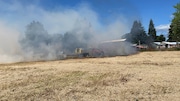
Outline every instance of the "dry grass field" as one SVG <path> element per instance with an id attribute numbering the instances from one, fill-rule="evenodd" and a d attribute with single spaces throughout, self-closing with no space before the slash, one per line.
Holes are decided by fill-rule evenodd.
<path id="1" fill-rule="evenodd" d="M 37 62 L 18 63 L 8 64 L 0 64 L 0 100 L 5 101 L 58 101 L 180 101 L 180 52 L 175 51 L 171 52 L 165 51 L 160 51 L 158 52 L 144 52 L 130 56 L 123 56 L 104 58 L 97 58 L 75 59 L 61 60 L 57 61 Z"/>

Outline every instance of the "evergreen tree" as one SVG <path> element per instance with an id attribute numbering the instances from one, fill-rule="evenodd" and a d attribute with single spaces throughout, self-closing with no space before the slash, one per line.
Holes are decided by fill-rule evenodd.
<path id="1" fill-rule="evenodd" d="M 150 37 L 150 39 L 151 37 L 153 41 L 155 41 L 157 36 L 156 35 L 156 30 L 153 23 L 153 20 L 151 18 L 149 25 L 148 34 Z"/>
<path id="2" fill-rule="evenodd" d="M 177 10 L 175 11 L 177 12 L 173 13 L 174 17 L 171 22 L 170 28 L 169 31 L 169 36 L 167 37 L 169 37 L 168 41 L 180 41 L 180 3 L 178 3 L 173 7 Z"/>
<path id="3" fill-rule="evenodd" d="M 139 44 L 139 43 L 142 44 L 148 44 L 148 37 L 145 31 L 143 26 L 142 25 L 140 21 L 134 21 L 133 25 L 131 29 L 131 32 L 127 34 L 124 36 L 127 40 L 128 41 L 132 43 Z"/>
<path id="4" fill-rule="evenodd" d="M 172 38 L 176 35 L 173 34 L 173 29 L 172 31 L 173 25 L 170 25 L 168 37 L 168 40 L 167 41 L 172 42 L 177 41 L 173 39 L 175 38 Z"/>

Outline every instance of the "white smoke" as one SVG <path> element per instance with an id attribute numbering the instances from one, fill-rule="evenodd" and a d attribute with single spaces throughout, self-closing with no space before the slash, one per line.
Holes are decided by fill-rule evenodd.
<path id="1" fill-rule="evenodd" d="M 75 34 L 78 38 L 78 41 L 87 42 L 83 35 L 84 33 L 89 35 L 93 37 L 89 40 L 92 42 L 87 44 L 93 45 L 98 42 L 120 38 L 123 34 L 129 31 L 128 25 L 129 26 L 127 19 L 123 15 L 119 15 L 114 21 L 105 25 L 101 23 L 99 15 L 94 11 L 91 8 L 87 3 L 80 3 L 77 7 L 71 8 L 67 8 L 62 6 L 58 8 L 51 10 L 47 10 L 39 6 L 34 4 L 24 5 L 19 1 L 14 0 L 10 2 L 0 1 L 0 11 L 5 13 L 0 13 L 1 18 L 0 19 L 0 63 L 9 62 L 13 62 L 31 60 L 49 60 L 57 58 L 57 50 L 62 50 L 62 43 L 58 43 L 53 39 L 56 38 L 57 33 L 62 35 L 67 32 Z M 34 40 L 29 40 L 26 36 L 26 26 L 33 21 L 38 21 L 42 23 L 47 33 L 46 35 L 42 34 L 43 38 L 45 36 L 50 37 L 51 44 L 45 44 L 41 41 L 42 37 L 38 39 Z M 39 48 L 36 48 L 32 45 L 36 45 L 39 44 Z M 24 46 L 22 46 L 22 40 L 24 40 Z M 40 57 L 45 54 L 48 56 Z"/>
<path id="2" fill-rule="evenodd" d="M 12 62 L 21 61 L 21 57 L 20 56 L 21 52 L 20 47 L 18 40 L 19 36 L 19 32 L 17 30 L 10 27 L 7 27 L 6 23 L 5 25 L 1 20 L 0 22 L 0 63 L 8 62 Z"/>

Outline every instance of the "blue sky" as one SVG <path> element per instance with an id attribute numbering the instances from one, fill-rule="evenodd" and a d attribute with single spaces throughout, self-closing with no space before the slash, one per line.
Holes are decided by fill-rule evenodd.
<path id="1" fill-rule="evenodd" d="M 172 7 L 175 5 L 180 1 L 178 0 L 136 0 L 140 2 L 135 2 L 135 0 L 130 0 L 132 1 L 135 6 L 136 4 L 136 6 L 140 13 L 140 16 L 142 20 L 143 25 L 147 28 L 145 29 L 147 29 L 149 23 L 149 19 L 153 19 L 155 26 L 158 27 L 157 30 L 159 29 L 163 29 L 159 31 L 161 32 L 159 33 L 164 33 L 165 35 L 168 26 L 166 25 L 169 25 L 171 23 L 172 15 L 175 11 L 176 10 Z M 165 31 L 162 30 L 164 29 Z M 152 2 L 153 1 L 155 2 Z"/>
<path id="2" fill-rule="evenodd" d="M 52 14 L 56 12 L 63 12 L 67 13 L 66 11 L 70 12 L 75 13 L 73 16 L 68 19 L 63 20 L 66 21 L 72 20 L 78 11 L 79 16 L 83 16 L 83 13 L 87 10 L 91 13 L 85 15 L 84 18 L 86 18 L 91 22 L 92 20 L 92 23 L 97 23 L 95 26 L 101 26 L 100 28 L 104 25 L 102 24 L 107 25 L 111 23 L 115 20 L 119 18 L 124 23 L 128 23 L 127 26 L 130 30 L 131 25 L 134 20 L 140 20 L 145 28 L 146 32 L 147 31 L 150 18 L 151 19 L 153 19 L 155 26 L 157 29 L 158 33 L 168 34 L 167 33 L 168 25 L 169 25 L 172 18 L 172 14 L 175 10 L 173 7 L 173 5 L 177 4 L 180 0 L 0 0 L 0 21 L 5 23 L 9 25 L 12 23 L 12 26 L 17 26 L 15 27 L 19 28 L 28 24 L 27 23 L 33 20 L 39 20 L 46 24 L 53 24 L 51 23 L 56 21 L 50 21 L 46 19 L 50 19 L 47 14 Z M 46 14 L 43 12 L 48 12 L 44 18 L 43 14 Z M 86 10 L 80 10 L 81 8 L 86 9 Z M 57 23 L 53 23 L 55 28 L 56 27 L 58 27 L 54 25 Z M 60 14 L 55 14 L 58 16 L 60 16 Z M 77 11 L 77 12 L 71 11 L 73 10 Z M 32 14 L 26 14 L 27 12 Z M 59 19 L 55 18 L 56 16 L 55 17 L 54 15 L 54 19 Z M 49 23 L 44 22 L 49 21 Z M 41 15 L 37 14 L 41 13 Z M 97 18 L 98 20 L 98 24 L 97 22 Z M 61 23 L 61 21 L 58 22 Z M 90 18 L 92 17 L 93 19 Z M 20 20 L 22 21 L 17 21 Z"/>

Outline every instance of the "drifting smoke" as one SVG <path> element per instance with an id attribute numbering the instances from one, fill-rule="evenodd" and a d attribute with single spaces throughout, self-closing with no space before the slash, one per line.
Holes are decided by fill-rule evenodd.
<path id="1" fill-rule="evenodd" d="M 93 47 L 98 47 L 98 43 L 104 41 L 116 39 L 120 39 L 123 34 L 129 31 L 128 25 L 129 27 L 128 22 L 123 15 L 119 15 L 114 21 L 105 25 L 100 22 L 98 14 L 91 9 L 87 4 L 82 4 L 77 7 L 73 9 L 67 8 L 60 8 L 59 10 L 49 11 L 39 7 L 35 5 L 28 5 L 24 6 L 18 2 L 13 2 L 13 4 L 9 4 L 4 2 L 0 2 L 2 4 L 7 6 L 7 7 L 11 6 L 12 7 L 5 10 L 11 13 L 8 19 L 3 14 L 0 20 L 0 42 L 1 40 L 0 47 L 0 63 L 9 62 L 27 61 L 46 60 L 51 60 L 59 58 L 60 55 L 62 55 L 62 52 L 70 53 L 74 52 L 74 49 L 78 47 L 90 48 Z M 135 50 L 130 49 L 130 45 L 124 44 L 118 52 L 122 55 L 131 54 Z M 4 10 L 6 9 L 0 8 L 0 9 Z M 2 20 L 6 22 L 4 24 Z M 125 51 L 126 54 L 122 53 Z M 16 21 L 13 19 L 16 18 Z M 26 29 L 23 27 L 26 26 Z"/>
<path id="2" fill-rule="evenodd" d="M 12 28 L 8 27 L 1 21 L 0 26 L 0 63 L 9 62 L 13 62 L 20 61 L 21 59 L 20 55 L 21 49 L 20 51 L 20 46 L 17 40 L 18 40 L 19 32 L 16 30 Z"/>

